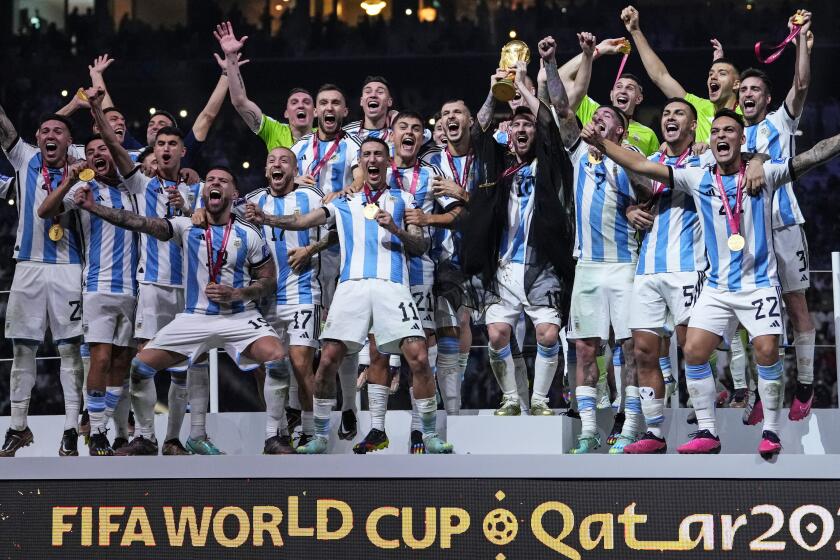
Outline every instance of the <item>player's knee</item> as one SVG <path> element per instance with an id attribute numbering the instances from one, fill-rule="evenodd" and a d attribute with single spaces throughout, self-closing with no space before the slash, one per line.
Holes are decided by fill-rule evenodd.
<path id="1" fill-rule="evenodd" d="M 536 331 L 536 336 L 538 344 L 547 347 L 555 346 L 559 339 L 559 327 L 552 324 L 542 324 L 537 326 Z"/>
<path id="2" fill-rule="evenodd" d="M 575 344 L 576 361 L 586 366 L 586 365 L 594 363 L 596 359 L 597 345 L 593 342 L 582 340 L 578 340 Z"/>
<path id="3" fill-rule="evenodd" d="M 755 354 L 756 362 L 761 365 L 771 365 L 778 361 L 779 357 L 778 352 L 778 341 L 776 336 L 761 336 L 753 339 L 751 343 Z"/>
<path id="4" fill-rule="evenodd" d="M 138 357 L 134 357 L 131 363 L 131 367 L 130 371 L 132 379 L 139 380 L 153 378 L 156 374 L 157 370 L 144 362 Z"/>
<path id="5" fill-rule="evenodd" d="M 646 339 L 640 339 L 635 341 L 633 352 L 632 354 L 638 367 L 642 368 L 657 367 L 659 355 L 658 343 Z"/>
<path id="6" fill-rule="evenodd" d="M 289 359 L 276 359 L 274 360 L 266 361 L 265 364 L 266 375 L 276 380 L 280 381 L 289 382 L 291 375 Z"/>
<path id="7" fill-rule="evenodd" d="M 186 387 L 187 383 L 187 375 L 186 371 L 184 372 L 175 372 L 170 372 L 170 377 L 171 383 L 179 387 Z"/>
<path id="8" fill-rule="evenodd" d="M 446 337 L 455 338 L 459 338 L 460 333 L 460 329 L 456 327 L 442 327 L 437 329 L 437 335 L 438 339 Z"/>
<path id="9" fill-rule="evenodd" d="M 711 352 L 706 346 L 689 337 L 686 341 L 683 350 L 686 363 L 690 365 L 699 365 L 708 362 Z"/>
<path id="10" fill-rule="evenodd" d="M 510 340 L 510 328 L 506 325 L 490 324 L 492 325 L 488 325 L 488 340 L 492 348 L 501 348 L 509 344 Z"/>

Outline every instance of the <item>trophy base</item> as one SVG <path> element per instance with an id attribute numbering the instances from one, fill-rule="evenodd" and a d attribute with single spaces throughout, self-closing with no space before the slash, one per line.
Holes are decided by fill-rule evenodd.
<path id="1" fill-rule="evenodd" d="M 497 101 L 507 102 L 513 99 L 516 94 L 516 89 L 512 80 L 501 80 L 492 85 L 492 94 Z"/>

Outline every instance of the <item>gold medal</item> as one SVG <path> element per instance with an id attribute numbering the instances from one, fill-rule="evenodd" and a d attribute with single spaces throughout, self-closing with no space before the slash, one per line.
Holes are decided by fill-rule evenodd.
<path id="1" fill-rule="evenodd" d="M 61 240 L 64 236 L 64 228 L 60 224 L 56 223 L 51 226 L 49 230 L 48 236 L 53 242 L 57 242 Z"/>
<path id="2" fill-rule="evenodd" d="M 86 168 L 79 173 L 78 177 L 81 181 L 88 182 L 93 180 L 95 176 L 95 172 L 92 169 Z"/>
<path id="3" fill-rule="evenodd" d="M 376 204 L 370 203 L 365 205 L 363 213 L 366 219 L 373 220 L 378 212 L 379 208 Z"/>
<path id="4" fill-rule="evenodd" d="M 792 19 L 792 23 L 795 25 L 801 26 L 804 22 L 804 17 L 798 12 L 793 15 Z"/>
<path id="5" fill-rule="evenodd" d="M 742 251 L 745 246 L 745 239 L 741 234 L 735 233 L 730 236 L 727 243 L 730 250 L 734 252 L 738 252 Z"/>
<path id="6" fill-rule="evenodd" d="M 81 87 L 77 90 L 76 95 L 80 100 L 84 101 L 88 101 L 89 99 L 83 88 L 82 89 Z"/>
<path id="7" fill-rule="evenodd" d="M 619 46 L 619 52 L 623 54 L 630 54 L 632 50 L 632 47 L 630 41 L 625 38 Z"/>
<path id="8" fill-rule="evenodd" d="M 215 282 L 211 280 L 211 281 L 208 282 L 207 287 L 208 287 L 212 286 L 216 284 Z"/>
<path id="9" fill-rule="evenodd" d="M 595 165 L 600 164 L 602 160 L 603 159 L 596 157 L 592 152 L 588 152 L 588 160 L 590 164 Z"/>

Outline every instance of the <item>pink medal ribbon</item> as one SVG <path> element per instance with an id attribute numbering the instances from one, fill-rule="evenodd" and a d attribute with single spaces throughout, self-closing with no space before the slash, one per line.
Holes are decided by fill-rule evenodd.
<path id="1" fill-rule="evenodd" d="M 208 223 L 205 229 L 205 239 L 207 251 L 207 262 L 209 277 L 208 285 L 215 284 L 223 266 L 225 258 L 226 248 L 233 224 L 233 218 L 231 217 L 225 227 L 222 239 L 221 247 L 214 260 L 213 255 L 212 226 Z"/>
<path id="2" fill-rule="evenodd" d="M 772 47 L 773 52 L 764 58 L 761 53 L 762 46 L 764 42 L 760 41 L 755 43 L 754 49 L 757 59 L 764 64 L 771 64 L 779 58 L 788 44 L 794 39 L 801 29 L 801 25 L 794 24 L 788 36 L 780 43 Z"/>
<path id="3" fill-rule="evenodd" d="M 690 156 L 692 147 L 690 144 L 685 151 L 680 155 L 672 167 L 677 168 L 682 168 L 684 161 Z M 663 183 L 654 183 L 654 189 L 653 196 L 655 197 L 661 194 L 661 193 L 667 189 Z M 668 158 L 667 151 L 663 151 L 660 155 L 658 163 L 663 164 Z"/>
<path id="4" fill-rule="evenodd" d="M 745 244 L 743 236 L 739 234 L 740 224 L 739 214 L 741 213 L 743 188 L 745 169 L 744 163 L 742 163 L 737 176 L 736 199 L 734 210 L 730 206 L 725 188 L 718 168 L 715 169 L 715 176 L 719 191 L 719 193 L 729 227 L 730 235 L 727 243 L 730 250 L 734 252 L 738 252 L 742 250 Z"/>

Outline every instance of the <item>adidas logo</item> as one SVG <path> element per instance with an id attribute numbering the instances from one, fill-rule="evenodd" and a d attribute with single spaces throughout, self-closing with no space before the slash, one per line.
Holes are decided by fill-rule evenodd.
<path id="1" fill-rule="evenodd" d="M 415 323 L 411 328 L 413 329 L 411 330 L 420 330 L 420 329 L 419 325 Z"/>
<path id="2" fill-rule="evenodd" d="M 308 333 L 302 333 L 300 336 L 300 338 L 305 339 L 309 339 Z"/>
<path id="3" fill-rule="evenodd" d="M 780 325 L 778 321 L 773 321 L 773 323 L 769 326 L 772 327 L 780 327 Z"/>
<path id="4" fill-rule="evenodd" d="M 808 281 L 808 276 L 804 274 L 803 274 L 801 278 L 801 281 Z"/>

